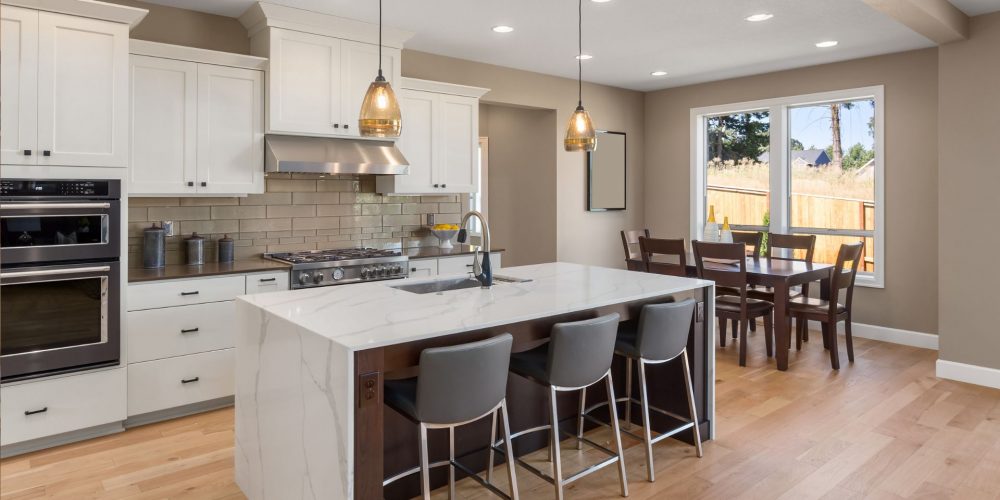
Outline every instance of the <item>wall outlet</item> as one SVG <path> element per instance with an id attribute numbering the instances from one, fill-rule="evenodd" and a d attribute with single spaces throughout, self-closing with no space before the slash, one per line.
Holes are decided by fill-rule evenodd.
<path id="1" fill-rule="evenodd" d="M 435 214 L 429 213 L 430 214 L 426 214 L 426 225 L 429 226 L 434 226 L 435 224 Z"/>

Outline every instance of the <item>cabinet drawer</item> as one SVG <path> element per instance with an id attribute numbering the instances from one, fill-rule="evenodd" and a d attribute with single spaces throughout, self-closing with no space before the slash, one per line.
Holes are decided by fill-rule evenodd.
<path id="1" fill-rule="evenodd" d="M 410 269 L 409 273 L 409 277 L 416 278 L 436 276 L 438 273 L 438 263 L 437 259 L 423 259 L 419 260 L 413 260 L 409 261 L 409 265 Z"/>
<path id="2" fill-rule="evenodd" d="M 125 405 L 126 377 L 124 369 L 119 368 L 21 384 L 0 388 L 0 419 L 4 428 L 0 435 L 0 445 L 6 445 L 125 420 Z"/>
<path id="3" fill-rule="evenodd" d="M 228 276 L 183 280 L 174 280 L 150 283 L 132 284 L 128 286 L 128 292 L 127 303 L 129 311 L 232 300 L 236 297 L 245 293 L 245 277 L 241 275 Z"/>
<path id="4" fill-rule="evenodd" d="M 216 350 L 233 347 L 233 337 L 234 305 L 232 301 L 227 301 L 168 308 L 162 308 L 127 312 L 128 349 L 128 362 L 133 363 Z"/>
<path id="5" fill-rule="evenodd" d="M 234 390 L 234 348 L 133 364 L 128 366 L 128 415 L 133 416 L 232 395 Z"/>
<path id="6" fill-rule="evenodd" d="M 251 274 L 246 276 L 246 294 L 253 294 L 287 290 L 289 289 L 289 271 Z"/>

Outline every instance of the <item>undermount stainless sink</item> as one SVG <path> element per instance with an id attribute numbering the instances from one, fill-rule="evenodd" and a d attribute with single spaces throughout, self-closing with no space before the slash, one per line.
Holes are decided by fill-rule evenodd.
<path id="1" fill-rule="evenodd" d="M 393 288 L 412 293 L 420 294 L 437 293 L 453 290 L 476 288 L 482 286 L 478 280 L 468 277 L 462 277 L 458 278 L 453 278 L 390 286 Z M 515 278 L 506 276 L 494 275 L 494 284 L 509 283 L 521 283 L 531 281 L 530 279 Z"/>

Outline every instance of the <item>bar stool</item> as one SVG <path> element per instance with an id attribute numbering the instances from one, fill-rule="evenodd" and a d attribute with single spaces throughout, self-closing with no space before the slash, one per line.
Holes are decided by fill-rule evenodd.
<path id="1" fill-rule="evenodd" d="M 549 388 L 550 410 L 550 424 L 524 430 L 511 435 L 512 439 L 527 434 L 550 429 L 550 458 L 554 465 L 554 475 L 550 476 L 524 461 L 517 459 L 520 464 L 539 477 L 554 485 L 557 500 L 563 500 L 563 486 L 604 467 L 617 462 L 621 488 L 621 496 L 628 496 L 625 467 L 615 405 L 611 405 L 611 424 L 615 446 L 614 452 L 582 436 L 582 427 L 576 435 L 563 431 L 567 435 L 576 438 L 578 448 L 584 442 L 608 454 L 610 458 L 591 466 L 564 479 L 560 453 L 560 431 L 557 404 L 557 392 L 583 391 L 604 379 L 610 400 L 615 400 L 611 374 L 611 364 L 613 359 L 615 340 L 620 317 L 616 312 L 593 319 L 575 322 L 560 323 L 553 326 L 549 342 L 535 349 L 511 355 L 510 368 L 512 372 Z M 585 400 L 581 393 L 581 412 Z"/>
<path id="2" fill-rule="evenodd" d="M 622 431 L 645 443 L 649 483 L 655 481 L 652 445 L 687 429 L 693 429 L 697 458 L 703 455 L 686 346 L 696 304 L 695 299 L 687 299 L 677 303 L 649 304 L 642 307 L 638 320 L 621 323 L 616 343 L 616 353 L 626 358 L 626 396 L 615 401 L 626 402 L 626 430 L 631 424 L 631 408 L 634 403 L 638 403 L 642 412 L 643 436 L 638 436 L 627 430 Z M 649 402 L 645 365 L 666 363 L 679 356 L 682 361 L 689 411 L 689 418 L 651 406 Z M 666 431 L 654 438 L 651 434 L 650 410 L 687 423 Z M 640 397 L 638 401 L 632 398 L 632 369 L 633 361 L 638 363 Z M 601 403 L 585 410 L 585 415 L 594 409 L 608 403 Z"/>
<path id="3" fill-rule="evenodd" d="M 421 352 L 417 378 L 385 381 L 385 401 L 387 405 L 420 426 L 420 465 L 384 480 L 383 486 L 420 471 L 422 481 L 422 495 L 425 500 L 430 498 L 429 468 L 449 466 L 449 498 L 455 499 L 455 468 L 459 469 L 492 492 L 503 498 L 518 500 L 507 408 L 505 399 L 512 338 L 511 334 L 503 334 L 486 340 L 454 346 L 426 349 Z M 507 495 L 492 484 L 492 470 L 486 480 L 455 460 L 454 429 L 492 414 L 492 432 L 496 433 L 496 422 L 498 409 L 502 420 L 509 483 L 511 494 Z M 428 429 L 449 429 L 449 460 L 430 463 L 428 455 Z M 492 469 L 495 433 L 490 442 L 490 463 Z"/>

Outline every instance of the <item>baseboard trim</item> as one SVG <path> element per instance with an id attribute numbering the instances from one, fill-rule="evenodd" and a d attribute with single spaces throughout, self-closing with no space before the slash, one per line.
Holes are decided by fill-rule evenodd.
<path id="1" fill-rule="evenodd" d="M 939 350 L 939 339 L 938 335 L 867 324 L 853 322 L 852 327 L 852 335 L 856 337 L 915 347 L 935 350 Z M 819 330 L 821 324 L 817 322 L 810 322 L 810 329 Z M 844 323 L 840 322 L 837 329 L 840 334 L 844 334 Z"/>
<path id="2" fill-rule="evenodd" d="M 991 368 L 945 360 L 938 359 L 936 363 L 936 376 L 939 378 L 953 380 L 982 386 L 1000 389 L 1000 369 Z"/>
<path id="3" fill-rule="evenodd" d="M 88 428 L 11 444 L 0 447 L 0 458 L 5 458 L 68 444 L 122 432 L 124 428 L 121 422 L 113 422 Z"/>

